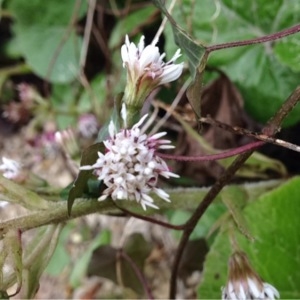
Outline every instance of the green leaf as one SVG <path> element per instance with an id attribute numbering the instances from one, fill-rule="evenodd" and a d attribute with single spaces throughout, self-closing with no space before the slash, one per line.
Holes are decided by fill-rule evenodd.
<path id="1" fill-rule="evenodd" d="M 70 276 L 70 283 L 73 288 L 77 287 L 81 284 L 82 280 L 86 274 L 89 262 L 90 262 L 92 255 L 93 251 L 102 245 L 108 245 L 110 242 L 110 237 L 111 235 L 109 231 L 105 230 L 104 230 L 96 236 L 84 253 L 76 262 L 73 268 L 72 272 Z"/>
<path id="2" fill-rule="evenodd" d="M 248 225 L 243 215 L 242 209 L 244 208 L 247 202 L 248 198 L 246 191 L 241 189 L 234 186 L 229 186 L 228 188 L 223 190 L 222 193 L 222 200 L 225 204 L 237 227 L 241 233 L 251 241 L 254 241 L 254 239 L 250 231 L 249 233 Z"/>
<path id="3" fill-rule="evenodd" d="M 7 201 L 12 203 L 16 203 L 30 210 L 46 209 L 50 207 L 51 203 L 44 199 L 34 192 L 29 190 L 22 186 L 8 179 L 3 177 L 1 173 L 0 178 L 0 194 L 1 200 Z"/>
<path id="4" fill-rule="evenodd" d="M 4 8 L 2 8 L 4 0 L 0 0 L 0 20 L 1 22 L 2 13 L 2 9 Z"/>
<path id="5" fill-rule="evenodd" d="M 92 174 L 92 170 L 81 170 L 78 175 L 69 193 L 68 202 L 68 214 L 70 215 L 73 204 L 76 198 L 82 197 L 84 193 L 88 193 L 89 189 L 88 185 L 88 181 L 89 179 L 94 177 Z M 97 160 L 98 156 L 98 152 L 102 152 L 103 153 L 104 148 L 103 143 L 98 143 L 93 145 L 92 145 L 83 151 L 82 157 L 81 160 L 81 166 L 88 165 L 93 165 Z M 99 196 L 100 194 L 100 189 L 99 191 Z"/>
<path id="6" fill-rule="evenodd" d="M 257 120 L 261 122 L 266 122 L 279 108 L 299 83 L 298 79 L 300 74 L 296 74 L 283 65 L 280 64 L 273 55 L 267 55 L 265 52 L 265 47 L 260 45 L 247 49 L 237 62 L 230 64 L 226 66 L 227 73 L 229 73 L 232 80 L 236 83 L 244 98 L 246 110 Z M 299 121 L 300 106 L 296 106 L 292 112 L 289 115 L 284 123 L 286 125 L 291 125 Z"/>
<path id="7" fill-rule="evenodd" d="M 138 23 L 138 26 L 142 26 L 141 22 L 149 22 L 150 17 L 154 14 L 156 10 L 155 7 L 151 6 L 147 6 L 144 8 L 142 8 L 135 11 L 118 20 L 117 24 L 114 27 L 109 40 L 109 47 L 110 49 L 119 48 L 120 44 L 120 42 L 123 43 L 125 39 L 125 35 L 128 34 L 136 29 Z"/>
<path id="8" fill-rule="evenodd" d="M 104 74 L 100 74 L 94 78 L 90 84 L 91 89 L 85 89 L 79 99 L 78 104 L 78 110 L 82 113 L 91 111 L 93 108 L 93 103 L 95 107 L 97 105 L 99 109 L 97 110 L 95 109 L 94 113 L 98 111 L 98 110 L 102 111 L 103 111 L 103 105 L 104 103 L 107 98 L 106 91 L 107 93 L 106 85 L 107 81 L 106 83 L 107 78 Z"/>
<path id="9" fill-rule="evenodd" d="M 62 43 L 67 29 L 63 27 L 48 27 L 42 28 L 38 25 L 28 30 L 21 30 L 15 32 L 18 40 L 18 46 L 21 50 L 26 62 L 38 76 L 45 78 L 54 83 L 67 83 L 73 81 L 78 76 L 79 68 L 79 55 L 82 43 L 82 39 L 73 32 L 69 34 L 67 39 Z"/>
<path id="10" fill-rule="evenodd" d="M 75 128 L 78 115 L 82 112 L 77 105 L 76 101 L 79 88 L 79 85 L 70 86 L 70 84 L 53 84 L 52 87 L 50 100 L 52 109 L 56 112 L 52 115 L 54 115 L 56 120 L 57 125 L 59 130 L 63 130 L 70 127 L 74 126 Z"/>
<path id="11" fill-rule="evenodd" d="M 176 4 L 171 15 L 177 22 L 186 29 L 193 38 L 203 44 L 210 45 L 236 41 L 260 37 L 264 35 L 277 32 L 300 22 L 300 6 L 297 0 L 286 1 L 280 0 L 269 1 L 261 0 L 253 0 L 250 5 L 248 1 L 235 1 L 231 0 L 217 1 L 205 0 L 201 1 L 181 0 L 180 5 Z M 214 67 L 221 68 L 240 89 L 244 98 L 246 111 L 258 121 L 265 122 L 271 117 L 299 83 L 299 74 L 298 64 L 291 69 L 289 65 L 295 57 L 295 63 L 299 52 L 294 47 L 285 54 L 280 50 L 285 47 L 282 40 L 275 43 L 266 43 L 262 45 L 254 45 L 246 47 L 238 47 L 212 52 L 209 58 L 208 64 Z M 286 127 L 300 121 L 300 106 L 297 106 L 284 123 Z M 167 49 L 169 44 L 174 42 L 169 38 L 170 34 L 168 30 L 166 33 Z M 298 34 L 293 37 L 295 41 L 300 38 Z"/>
<path id="12" fill-rule="evenodd" d="M 5 300 L 9 300 L 10 298 L 8 295 L 6 291 L 1 291 L 0 289 L 0 299 Z"/>
<path id="13" fill-rule="evenodd" d="M 204 45 L 195 41 L 175 20 L 169 13 L 164 4 L 165 1 L 159 0 L 152 0 L 153 2 L 162 12 L 168 19 L 172 27 L 175 42 L 185 53 L 188 59 L 190 71 L 192 76 L 193 80 L 188 89 L 187 94 L 190 103 L 194 111 L 198 118 L 202 117 L 200 108 L 201 104 L 200 98 L 202 86 L 203 73 L 207 62 L 207 56 L 206 49 Z"/>
<path id="14" fill-rule="evenodd" d="M 45 231 L 43 227 L 39 232 L 26 248 L 25 251 L 24 266 L 23 277 L 22 294 L 23 298 L 32 299 L 36 293 L 39 287 L 39 281 L 40 277 L 44 271 L 48 264 L 53 254 L 57 244 L 60 233 L 64 225 L 60 224 L 58 225 L 49 225 Z"/>
<path id="15" fill-rule="evenodd" d="M 244 210 L 244 216 L 250 231 L 256 240 L 252 243 L 243 236 L 237 233 L 237 241 L 240 247 L 248 256 L 252 265 L 265 282 L 269 282 L 279 290 L 282 299 L 299 299 L 300 295 L 300 290 L 299 286 L 300 278 L 300 273 L 294 268 L 300 264 L 299 249 L 300 239 L 299 232 L 300 228 L 299 217 L 300 212 L 299 199 L 299 193 L 300 177 L 295 177 L 273 190 L 263 194 L 254 201 L 248 204 Z M 204 269 L 203 280 L 199 288 L 198 295 L 201 299 L 211 299 L 220 298 L 221 293 L 220 288 L 226 284 L 227 272 L 227 263 L 231 250 L 229 239 L 228 224 L 224 224 L 223 229 L 217 237 L 207 257 Z"/>
<path id="16" fill-rule="evenodd" d="M 201 238 L 207 238 L 211 230 L 214 226 L 216 222 L 226 210 L 225 206 L 221 203 L 212 203 L 206 211 L 201 219 L 201 222 L 199 222 L 190 237 L 191 240 L 195 240 Z M 192 214 L 192 213 L 188 211 L 182 210 L 177 210 L 173 212 L 170 218 L 170 223 L 175 224 L 182 224 L 188 220 Z M 179 231 L 174 231 L 174 235 L 179 239 L 182 233 Z"/>
<path id="17" fill-rule="evenodd" d="M 22 257 L 22 251 L 21 232 L 17 229 L 11 229 L 5 234 L 4 241 L 4 245 L 5 249 L 1 251 L 7 253 L 7 251 L 10 255 L 12 260 L 13 266 L 15 272 L 17 284 L 17 290 L 20 290 L 22 283 L 23 262 Z M 2 268 L 0 272 L 3 272 Z"/>
<path id="18" fill-rule="evenodd" d="M 205 48 L 204 45 L 198 43 L 182 28 L 169 13 L 164 4 L 165 1 L 159 0 L 151 0 L 162 12 L 168 19 L 171 24 L 173 30 L 174 38 L 176 43 L 186 54 L 188 58 L 190 65 L 190 70 L 193 78 L 195 78 L 198 67 L 201 63 L 202 58 L 205 52 Z"/>
<path id="19" fill-rule="evenodd" d="M 98 276 L 110 279 L 116 283 L 119 283 L 119 275 L 121 275 L 123 285 L 130 288 L 139 294 L 143 294 L 143 288 L 131 264 L 119 254 L 120 249 L 115 248 L 109 245 L 103 245 L 94 250 L 88 269 L 88 276 Z M 123 251 L 126 253 L 139 269 L 142 273 L 146 258 L 149 256 L 152 248 L 140 233 L 134 233 L 127 238 Z M 120 273 L 117 273 L 119 269 Z"/>
<path id="20" fill-rule="evenodd" d="M 299 34 L 289 37 L 288 37 L 282 41 L 275 44 L 274 48 L 274 52 L 278 60 L 283 64 L 289 67 L 292 71 L 296 72 L 300 72 L 300 34 Z"/>
<path id="21" fill-rule="evenodd" d="M 79 55 L 82 43 L 82 38 L 78 36 L 75 31 L 75 25 L 69 25 L 73 17 L 75 4 L 73 0 L 59 1 L 58 0 L 52 1 L 35 0 L 28 2 L 20 0 L 12 0 L 9 4 L 8 8 L 14 16 L 15 20 L 13 28 L 18 47 L 21 54 L 25 58 L 26 62 L 36 74 L 52 82 L 63 83 L 67 83 L 75 79 L 79 70 Z M 83 16 L 87 8 L 87 4 L 84 1 L 77 13 L 77 18 Z"/>
<path id="22" fill-rule="evenodd" d="M 46 273 L 51 275 L 53 276 L 57 276 L 62 273 L 65 268 L 70 262 L 70 256 L 66 248 L 67 242 L 69 239 L 71 232 L 72 232 L 74 223 L 68 223 L 67 225 L 62 231 L 59 237 L 56 248 L 46 269 L 45 270 Z"/>
<path id="23" fill-rule="evenodd" d="M 74 12 L 74 4 L 75 4 L 73 0 L 67 0 L 63 1 L 57 0 L 48 1 L 38 0 L 32 0 L 28 2 L 20 0 L 10 0 L 8 3 L 8 8 L 13 14 L 19 23 L 24 27 L 29 27 L 36 24 L 44 25 L 48 26 L 57 25 L 65 26 L 68 25 L 71 19 Z M 82 4 L 77 14 L 77 17 L 80 18 L 85 14 L 87 8 L 87 4 Z"/>

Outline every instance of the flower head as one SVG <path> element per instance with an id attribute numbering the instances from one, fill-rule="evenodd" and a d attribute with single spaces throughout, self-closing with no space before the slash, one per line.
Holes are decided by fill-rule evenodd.
<path id="1" fill-rule="evenodd" d="M 253 270 L 245 253 L 241 252 L 235 252 L 231 257 L 229 263 L 229 279 L 227 284 L 225 288 L 222 288 L 222 299 L 233 299 L 237 300 L 256 299 L 272 299 L 279 298 L 279 292 L 273 286 L 268 283 L 263 282 L 257 273 Z"/>
<path id="2" fill-rule="evenodd" d="M 160 54 L 158 47 L 153 43 L 145 47 L 144 36 L 142 36 L 138 45 L 137 46 L 132 42 L 130 42 L 128 37 L 126 34 L 125 43 L 121 48 L 121 54 L 123 62 L 123 67 L 127 67 L 127 84 L 125 90 L 125 101 L 129 109 L 133 106 L 140 109 L 149 93 L 158 86 L 175 80 L 181 75 L 183 67 L 183 63 L 177 64 L 174 63 L 180 55 L 180 49 L 177 50 L 172 59 L 167 62 L 163 62 L 166 53 Z"/>
<path id="3" fill-rule="evenodd" d="M 170 145 L 170 141 L 161 139 L 166 133 L 162 132 L 149 136 L 142 131 L 139 126 L 146 120 L 147 114 L 141 120 L 130 129 L 121 129 L 118 133 L 112 120 L 109 125 L 109 132 L 110 138 L 104 141 L 104 145 L 106 149 L 106 154 L 98 152 L 98 158 L 95 164 L 90 166 L 82 166 L 80 170 L 94 170 L 94 174 L 105 184 L 106 188 L 99 200 L 103 200 L 110 196 L 114 200 L 134 200 L 141 204 L 144 210 L 147 206 L 158 208 L 153 202 L 154 200 L 149 196 L 149 192 L 153 192 L 166 201 L 170 201 L 167 193 L 161 189 L 156 187 L 159 175 L 166 178 L 179 176 L 170 171 L 165 161 L 155 154 L 156 150 L 174 148 Z"/>
<path id="4" fill-rule="evenodd" d="M 0 171 L 4 174 L 2 175 L 8 179 L 9 179 L 13 180 L 18 178 L 20 174 L 22 167 L 17 161 L 4 157 L 2 157 L 2 164 L 0 164 Z"/>

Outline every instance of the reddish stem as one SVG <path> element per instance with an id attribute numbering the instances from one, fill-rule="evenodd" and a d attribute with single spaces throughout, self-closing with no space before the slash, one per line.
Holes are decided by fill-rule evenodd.
<path id="1" fill-rule="evenodd" d="M 180 161 L 210 161 L 219 160 L 234 156 L 257 148 L 263 145 L 265 143 L 261 141 L 256 141 L 243 146 L 232 149 L 221 153 L 209 155 L 195 156 L 186 156 L 174 155 L 162 153 L 155 153 L 159 156 L 166 159 L 170 159 Z"/>
<path id="2" fill-rule="evenodd" d="M 148 299 L 154 299 L 154 298 L 147 282 L 147 281 L 142 272 L 136 264 L 128 254 L 122 249 L 120 249 L 119 252 L 120 256 L 124 258 L 130 265 L 141 283 L 143 287 Z"/>
<path id="3" fill-rule="evenodd" d="M 268 42 L 277 40 L 286 36 L 294 34 L 298 32 L 300 32 L 300 24 L 299 24 L 286 29 L 285 29 L 276 33 L 270 34 L 262 37 L 240 41 L 231 42 L 220 44 L 209 46 L 205 50 L 209 53 L 213 51 L 229 48 L 244 46 L 248 46 L 250 45 Z"/>
<path id="4" fill-rule="evenodd" d="M 137 214 L 119 206 L 113 200 L 113 204 L 119 209 L 128 215 L 151 223 L 156 224 L 169 229 L 178 230 L 183 230 L 185 226 L 185 224 L 179 225 L 175 225 L 162 221 L 158 220 L 145 216 Z"/>

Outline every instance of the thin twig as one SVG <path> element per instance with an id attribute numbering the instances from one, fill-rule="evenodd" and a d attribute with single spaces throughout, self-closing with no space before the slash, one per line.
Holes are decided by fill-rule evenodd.
<path id="1" fill-rule="evenodd" d="M 248 136 L 256 138 L 256 139 L 282 147 L 298 152 L 300 152 L 300 146 L 293 144 L 283 140 L 271 137 L 267 135 L 255 132 L 236 126 L 231 126 L 229 125 L 213 119 L 210 117 L 205 117 L 200 118 L 200 122 L 201 122 L 215 126 L 230 132 L 240 135 Z"/>
<path id="2" fill-rule="evenodd" d="M 134 261 L 132 259 L 123 249 L 120 249 L 119 252 L 121 256 L 122 257 L 129 263 L 142 285 L 146 295 L 148 299 L 154 299 L 151 290 L 147 281 L 145 277 Z"/>
<path id="3" fill-rule="evenodd" d="M 84 73 L 85 72 L 80 72 L 78 78 L 79 82 L 80 82 L 87 92 L 91 100 L 92 105 L 93 109 L 94 112 L 97 117 L 100 117 L 101 115 L 100 102 L 92 88 L 87 78 Z"/>
<path id="4" fill-rule="evenodd" d="M 168 109 L 165 114 L 162 118 L 154 127 L 149 134 L 151 135 L 152 134 L 156 133 L 160 128 L 172 114 L 173 110 L 174 111 L 184 94 L 191 82 L 191 79 L 188 79 L 183 85 L 179 91 L 171 105 Z M 153 102 L 153 104 L 156 108 L 157 107 L 156 102 Z"/>
<path id="5" fill-rule="evenodd" d="M 45 93 L 48 94 L 49 93 L 49 89 L 48 80 L 53 70 L 54 66 L 63 47 L 66 42 L 70 37 L 71 32 L 74 30 L 74 26 L 77 20 L 77 18 L 82 1 L 83 0 L 77 0 L 74 7 L 71 19 L 56 49 L 49 63 L 49 65 L 45 78 L 46 78 L 45 85 L 44 90 L 45 88 Z"/>
<path id="6" fill-rule="evenodd" d="M 94 12 L 95 12 L 96 0 L 89 0 L 89 6 L 87 16 L 86 25 L 85 25 L 83 41 L 80 58 L 80 62 L 79 64 L 81 72 L 83 72 L 86 62 L 88 48 L 90 39 L 93 22 Z"/>
<path id="7" fill-rule="evenodd" d="M 209 46 L 205 50 L 209 53 L 218 50 L 229 48 L 245 46 L 249 46 L 250 45 L 263 43 L 277 40 L 278 39 L 300 32 L 300 24 L 299 24 L 283 30 L 272 34 L 266 35 L 262 37 L 251 39 L 240 41 L 231 42 L 225 43 Z"/>
<path id="8" fill-rule="evenodd" d="M 175 225 L 162 221 L 154 219 L 150 217 L 144 216 L 137 213 L 135 213 L 119 206 L 119 204 L 118 206 L 114 200 L 113 203 L 116 207 L 129 216 L 139 219 L 149 222 L 153 224 L 159 225 L 166 228 L 176 230 L 180 230 L 184 229 L 185 224 L 181 225 Z"/>
<path id="9" fill-rule="evenodd" d="M 159 28 L 156 33 L 155 37 L 153 38 L 152 43 L 153 44 L 155 45 L 159 39 L 159 38 L 163 31 L 165 27 L 166 23 L 168 20 L 169 19 L 165 16 L 163 19 L 161 24 Z M 168 9 L 168 12 L 171 13 L 175 5 L 177 0 L 172 0 L 172 1 Z"/>

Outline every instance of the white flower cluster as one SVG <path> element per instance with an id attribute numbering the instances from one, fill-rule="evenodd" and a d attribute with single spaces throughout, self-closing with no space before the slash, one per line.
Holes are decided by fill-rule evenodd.
<path id="1" fill-rule="evenodd" d="M 82 166 L 80 170 L 94 170 L 94 174 L 107 186 L 99 200 L 103 200 L 110 196 L 114 200 L 134 200 L 141 204 L 145 211 L 147 206 L 158 209 L 149 193 L 153 192 L 166 201 L 170 201 L 169 196 L 164 190 L 156 187 L 159 175 L 166 178 L 179 176 L 169 171 L 169 169 L 165 161 L 155 154 L 156 149 L 169 149 L 173 147 L 168 140 L 159 139 L 167 133 L 163 132 L 148 136 L 138 127 L 146 120 L 146 114 L 141 120 L 130 129 L 123 129 L 117 133 L 113 122 L 110 123 L 109 128 L 110 139 L 103 141 L 107 152 L 104 154 L 98 153 L 99 158 L 94 165 L 88 166 Z"/>

